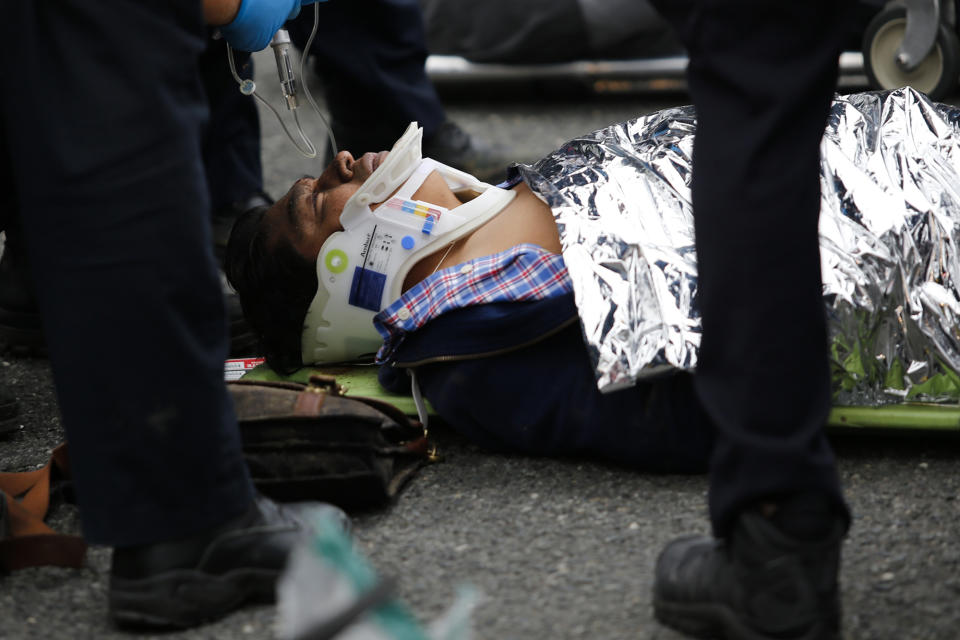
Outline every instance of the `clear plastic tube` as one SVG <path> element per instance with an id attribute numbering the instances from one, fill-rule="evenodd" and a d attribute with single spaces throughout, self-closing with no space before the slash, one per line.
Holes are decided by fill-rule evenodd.
<path id="1" fill-rule="evenodd" d="M 308 86 L 304 69 L 305 63 L 318 30 L 319 18 L 319 3 L 314 3 L 314 24 L 311 33 L 301 54 L 300 71 L 300 76 L 308 101 L 314 109 L 322 122 L 328 135 L 333 158 L 337 155 L 338 149 L 332 129 L 313 97 Z"/>
<path id="2" fill-rule="evenodd" d="M 227 43 L 227 51 L 228 61 L 231 73 L 240 88 L 241 93 L 252 96 L 265 106 L 274 114 L 282 129 L 290 141 L 300 154 L 309 159 L 316 158 L 318 154 L 317 149 L 303 130 L 296 109 L 293 110 L 293 118 L 301 143 L 295 139 L 277 109 L 256 92 L 256 84 L 251 80 L 246 80 L 240 77 L 236 69 L 232 47 Z M 319 3 L 314 3 L 314 24 L 306 45 L 301 53 L 300 70 L 301 83 L 308 100 L 323 124 L 329 139 L 334 158 L 338 152 L 336 141 L 329 123 L 310 92 L 305 73 L 305 62 L 309 51 L 318 29 L 319 21 Z"/>
<path id="3" fill-rule="evenodd" d="M 300 138 L 304 144 L 303 148 L 292 135 L 277 109 L 256 92 L 254 81 L 242 79 L 237 72 L 233 55 L 232 48 L 227 44 L 228 61 L 232 75 L 240 87 L 241 92 L 247 95 L 251 95 L 270 110 L 275 116 L 282 129 L 295 148 L 306 158 L 317 158 L 317 150 L 303 131 L 294 110 L 294 118 Z"/>

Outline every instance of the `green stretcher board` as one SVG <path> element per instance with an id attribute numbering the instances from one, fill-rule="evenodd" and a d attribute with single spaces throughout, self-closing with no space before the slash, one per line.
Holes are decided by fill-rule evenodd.
<path id="1" fill-rule="evenodd" d="M 828 415 L 827 427 L 840 429 L 869 429 L 918 430 L 960 433 L 960 406 L 923 403 L 906 403 L 877 407 L 849 406 L 835 406 Z"/>
<path id="2" fill-rule="evenodd" d="M 906 403 L 877 407 L 847 406 L 834 407 L 828 417 L 827 426 L 835 429 L 848 430 L 867 429 L 918 430 L 960 433 L 960 406 L 923 403 Z M 344 389 L 344 394 L 376 398 L 390 403 L 411 416 L 416 416 L 416 410 L 412 397 L 388 392 L 377 381 L 377 366 L 347 366 L 323 368 L 303 368 L 289 376 L 280 376 L 265 365 L 259 365 L 246 373 L 242 379 L 246 380 L 307 382 L 310 376 L 316 373 L 334 376 Z M 427 408 L 430 416 L 437 415 L 427 401 Z"/>

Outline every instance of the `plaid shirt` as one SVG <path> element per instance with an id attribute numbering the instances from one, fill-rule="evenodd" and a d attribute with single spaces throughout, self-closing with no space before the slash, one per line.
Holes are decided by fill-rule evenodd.
<path id="1" fill-rule="evenodd" d="M 393 303 L 376 315 L 373 323 L 385 341 L 376 358 L 378 364 L 388 362 L 407 334 L 419 329 L 431 320 L 447 312 L 464 307 L 487 303 L 547 299 L 572 292 L 572 284 L 562 257 L 533 244 L 521 244 L 503 252 L 479 258 L 438 271 L 414 286 Z"/>

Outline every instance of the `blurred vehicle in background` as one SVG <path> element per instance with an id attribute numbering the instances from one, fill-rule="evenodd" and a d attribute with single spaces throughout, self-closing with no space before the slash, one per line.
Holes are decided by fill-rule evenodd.
<path id="1" fill-rule="evenodd" d="M 432 54 L 428 60 L 427 70 L 435 84 L 461 84 L 514 81 L 542 85 L 553 82 L 570 85 L 572 81 L 597 92 L 628 92 L 636 90 L 684 89 L 683 74 L 686 64 L 683 48 L 666 23 L 646 0 L 492 0 L 480 4 L 468 0 L 420 0 L 425 19 L 428 44 Z"/>
<path id="2" fill-rule="evenodd" d="M 617 60 L 658 57 L 682 54 L 682 48 L 666 23 L 646 0 L 491 0 L 479 4 L 467 0 L 420 0 L 427 28 L 427 39 L 433 53 L 461 56 L 474 63 L 541 64 L 593 59 Z"/>
<path id="3" fill-rule="evenodd" d="M 541 83 L 572 81 L 597 93 L 623 93 L 685 89 L 684 72 L 687 61 L 683 48 L 647 0 L 487 0 L 481 4 L 471 0 L 421 0 L 431 54 L 426 68 L 434 83 L 441 87 L 496 82 Z M 938 99 L 955 91 L 960 70 L 960 41 L 957 36 L 955 0 L 859 0 L 851 18 L 847 43 L 840 61 L 840 90 L 893 88 L 909 85 Z M 911 56 L 909 70 L 898 57 L 905 49 Z"/>

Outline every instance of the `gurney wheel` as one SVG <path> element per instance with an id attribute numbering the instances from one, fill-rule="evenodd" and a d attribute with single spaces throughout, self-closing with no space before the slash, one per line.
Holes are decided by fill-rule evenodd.
<path id="1" fill-rule="evenodd" d="M 960 39 L 946 24 L 939 24 L 937 40 L 932 51 L 914 71 L 906 72 L 898 66 L 895 59 L 906 29 L 906 10 L 901 6 L 893 6 L 883 10 L 872 19 L 865 32 L 863 42 L 863 54 L 865 71 L 872 86 L 879 89 L 894 89 L 908 85 L 937 101 L 955 89 L 960 71 Z"/>

